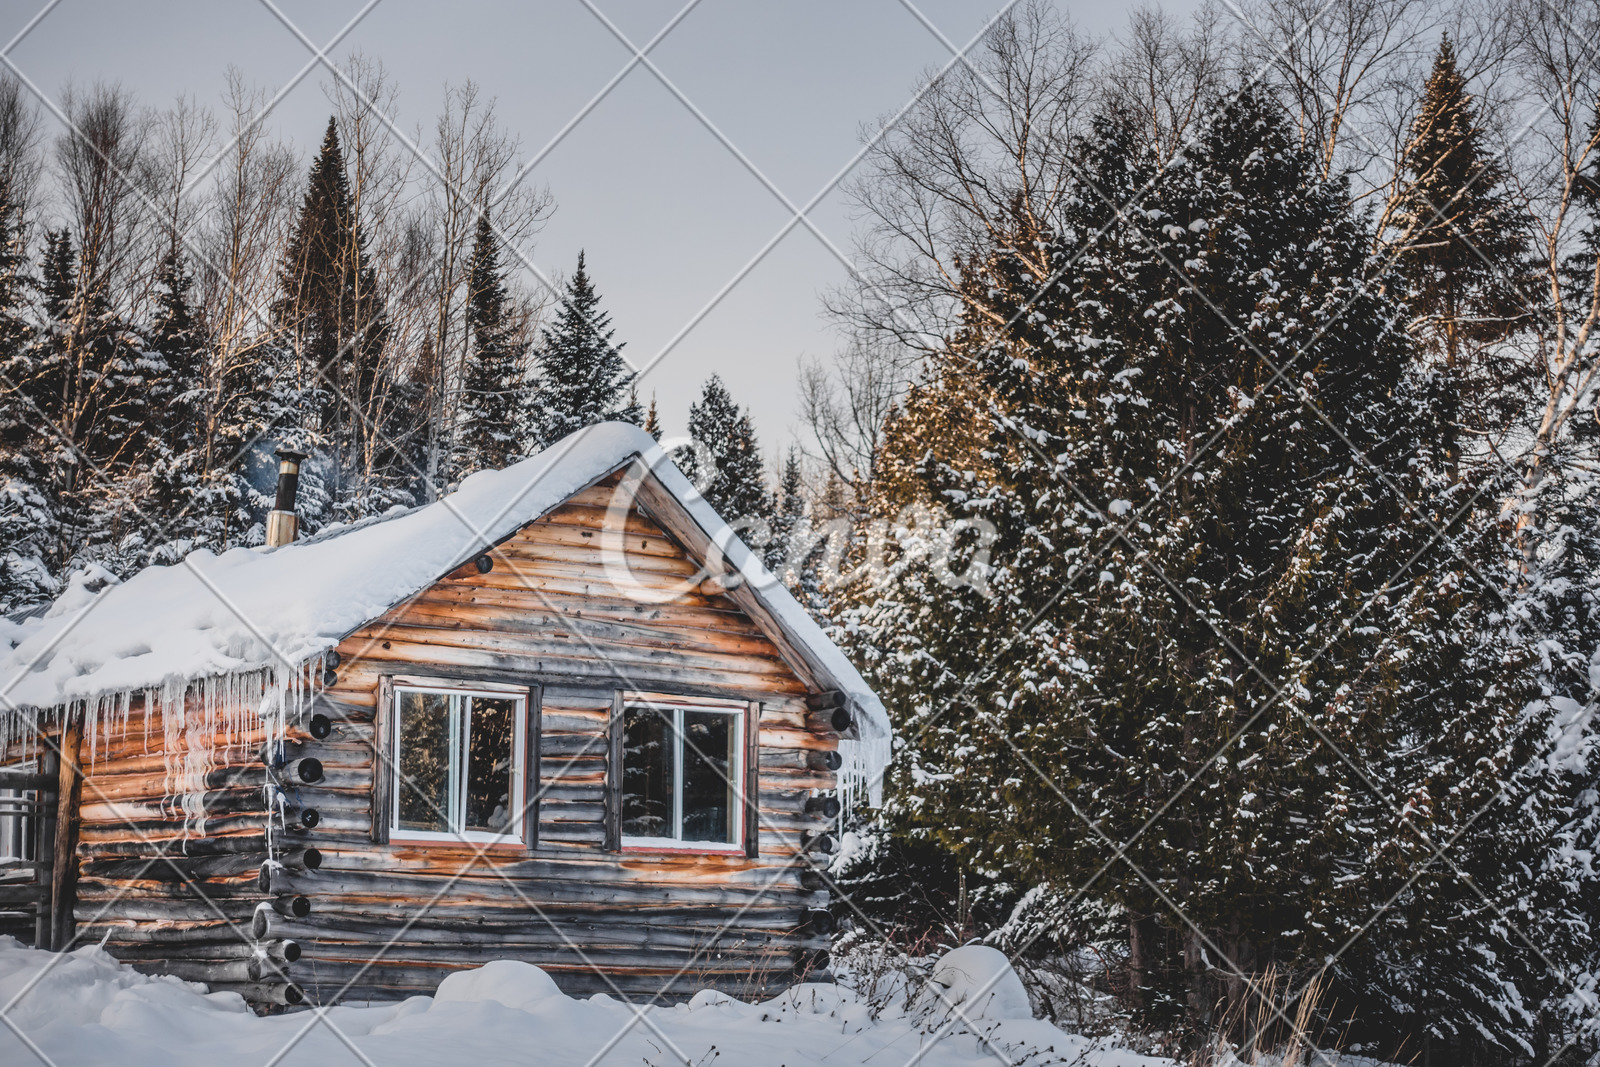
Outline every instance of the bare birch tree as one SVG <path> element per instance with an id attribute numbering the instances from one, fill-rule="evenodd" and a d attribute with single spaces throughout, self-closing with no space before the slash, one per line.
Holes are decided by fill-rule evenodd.
<path id="1" fill-rule="evenodd" d="M 69 230 L 78 256 L 78 289 L 81 295 L 125 301 L 130 277 L 136 266 L 143 228 L 151 223 L 137 182 L 152 121 L 127 90 L 115 85 L 97 84 L 86 90 L 69 86 L 61 99 L 71 127 L 56 138 L 56 177 Z"/>
<path id="2" fill-rule="evenodd" d="M 864 219 L 856 251 L 862 282 L 829 298 L 829 308 L 854 328 L 891 337 L 900 347 L 925 352 L 937 350 L 959 311 L 962 261 L 997 246 L 1025 249 L 1050 230 L 1052 217 L 1070 181 L 1072 141 L 1095 98 L 1099 43 L 1084 36 L 1048 4 L 1027 0 L 998 21 L 972 56 L 972 66 L 952 67 L 867 157 L 862 174 L 847 187 Z M 1021 258 L 1042 284 L 1049 274 L 1043 250 Z"/>
<path id="3" fill-rule="evenodd" d="M 1532 128 L 1520 144 L 1511 173 L 1528 207 L 1535 236 L 1539 297 L 1548 304 L 1527 341 L 1540 385 L 1533 398 L 1528 436 L 1517 460 L 1522 470 L 1520 515 L 1528 514 L 1547 474 L 1547 459 L 1579 420 L 1600 419 L 1600 223 L 1600 191 L 1595 184 L 1600 172 L 1600 35 L 1600 2 L 1589 0 L 1557 7 L 1532 0 L 1517 0 L 1513 8 L 1515 57 L 1525 94 L 1539 107 Z"/>
<path id="4" fill-rule="evenodd" d="M 484 100 L 479 85 L 469 80 L 458 86 L 446 86 L 435 126 L 433 148 L 440 178 L 428 180 L 427 211 L 433 237 L 433 265 L 423 297 L 429 304 L 429 374 L 430 434 L 426 461 L 429 492 L 439 484 L 444 456 L 448 456 L 457 398 L 456 386 L 469 342 L 465 313 L 472 294 L 467 292 L 472 244 L 479 210 L 489 210 L 494 227 L 513 251 L 537 233 L 555 205 L 547 188 L 530 183 L 516 171 L 521 142 L 500 127 L 493 100 Z"/>
<path id="5" fill-rule="evenodd" d="M 265 92 L 248 86 L 239 70 L 230 67 L 224 101 L 228 140 L 213 164 L 215 178 L 205 197 L 206 221 L 201 239 L 206 261 L 197 268 L 197 286 L 208 332 L 211 359 L 206 386 L 208 394 L 205 471 L 233 458 L 217 454 L 217 443 L 228 436 L 222 421 L 265 381 L 262 365 L 271 337 L 270 309 L 279 287 L 278 269 L 293 217 L 300 161 L 291 147 L 273 137 L 257 118 L 269 100 Z"/>
<path id="6" fill-rule="evenodd" d="M 1234 22 L 1218 5 L 1207 3 L 1186 25 L 1161 8 L 1145 7 L 1134 12 L 1117 51 L 1108 62 L 1108 91 L 1140 117 L 1160 161 L 1168 162 L 1201 125 L 1218 94 L 1236 79 L 1243 63 Z"/>
<path id="7" fill-rule="evenodd" d="M 1318 153 L 1324 178 L 1347 172 L 1358 177 L 1357 199 L 1391 187 L 1417 88 L 1448 18 L 1445 6 L 1416 0 L 1226 0 L 1241 24 L 1240 38 L 1253 67 L 1274 72 L 1303 143 Z"/>
<path id="8" fill-rule="evenodd" d="M 74 294 L 67 306 L 67 320 L 58 324 L 67 381 L 55 418 L 67 446 L 76 456 L 63 489 L 69 495 L 87 491 L 100 466 L 114 469 L 128 459 L 137 437 L 118 426 L 138 418 L 127 411 L 142 398 L 128 395 L 115 371 L 125 339 L 120 336 L 132 306 L 128 294 L 136 288 L 137 268 L 151 221 L 138 181 L 151 122 L 129 92 L 117 85 L 97 84 L 85 91 L 69 86 L 62 98 L 69 126 L 55 141 L 55 174 L 75 258 Z"/>
<path id="9" fill-rule="evenodd" d="M 141 182 L 145 191 L 143 199 L 146 210 L 153 216 L 147 246 L 142 250 L 145 260 L 136 271 L 136 286 L 130 294 L 135 319 L 143 317 L 159 261 L 169 255 L 181 256 L 193 266 L 194 257 L 186 249 L 195 242 L 197 225 L 205 209 L 203 198 L 185 193 L 215 147 L 216 121 L 214 114 L 189 96 L 180 96 L 169 108 L 153 117 L 148 147 L 141 160 Z"/>
<path id="10" fill-rule="evenodd" d="M 809 458 L 821 462 L 827 475 L 849 489 L 852 496 L 859 497 L 873 478 L 883 428 L 896 403 L 902 398 L 918 366 L 911 354 L 892 348 L 892 343 L 872 335 L 850 337 L 849 342 L 829 365 L 815 359 L 802 361 L 799 370 L 801 417 L 812 439 L 804 448 Z"/>
<path id="11" fill-rule="evenodd" d="M 20 82 L 8 74 L 0 77 L 0 181 L 19 219 L 26 223 L 33 205 L 43 167 L 40 152 L 42 125 L 39 111 Z"/>

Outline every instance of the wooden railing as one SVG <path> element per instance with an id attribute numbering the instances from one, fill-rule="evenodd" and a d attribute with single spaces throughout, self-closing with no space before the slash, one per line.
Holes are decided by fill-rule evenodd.
<path id="1" fill-rule="evenodd" d="M 9 833 L 5 851 L 17 855 L 0 856 L 0 932 L 10 933 L 41 948 L 52 947 L 51 889 L 56 833 L 58 776 L 56 758 L 50 755 L 41 771 L 0 769 L 0 825 Z"/>

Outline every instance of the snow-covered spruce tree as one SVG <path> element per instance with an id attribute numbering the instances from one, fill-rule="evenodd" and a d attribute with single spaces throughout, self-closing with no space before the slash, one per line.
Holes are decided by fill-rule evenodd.
<path id="1" fill-rule="evenodd" d="M 861 516 L 855 495 L 837 473 L 829 470 L 820 497 L 813 501 L 809 517 L 811 527 L 809 548 L 802 544 L 793 548 L 790 566 L 795 571 L 794 593 L 816 618 L 833 619 L 835 607 L 835 595 L 843 579 L 838 569 L 844 564 L 852 525 Z"/>
<path id="2" fill-rule="evenodd" d="M 34 448 L 39 417 L 22 385 L 32 380 L 31 351 L 34 332 L 26 314 L 30 286 L 23 210 L 6 176 L 0 173 L 0 613 L 49 598 L 59 587 L 50 569 L 57 537 L 55 519 L 47 486 L 47 475 Z"/>
<path id="3" fill-rule="evenodd" d="M 122 574 L 136 566 L 147 522 L 140 505 L 149 481 L 142 464 L 154 432 L 150 379 L 165 371 L 158 355 L 148 352 L 115 303 L 108 266 L 75 249 L 66 229 L 47 234 L 40 274 L 44 321 L 16 369 L 15 382 L 35 416 L 31 448 L 43 474 L 38 486 L 55 517 L 57 537 L 48 561 L 58 577 L 81 562 L 99 562 Z"/>
<path id="4" fill-rule="evenodd" d="M 844 831 L 841 850 L 830 865 L 828 875 L 837 890 L 832 911 L 868 937 L 880 930 L 897 944 L 912 948 L 911 955 L 936 955 L 969 942 L 975 931 L 994 928 L 1004 920 L 1015 894 L 994 894 L 986 880 L 962 869 L 948 851 L 929 841 L 898 834 L 882 823 L 861 819 Z"/>
<path id="5" fill-rule="evenodd" d="M 313 464 L 324 472 L 333 508 L 342 517 L 355 517 L 410 500 L 404 488 L 415 472 L 393 468 L 388 442 L 376 418 L 393 383 L 384 372 L 383 355 L 389 332 L 385 308 L 350 189 L 335 119 L 330 119 L 280 270 L 282 294 L 273 311 L 284 344 L 296 357 L 295 376 L 302 396 L 321 398 L 312 414 L 316 425 L 302 428 L 323 440 L 326 453 Z"/>
<path id="6" fill-rule="evenodd" d="M 164 443 L 173 448 L 188 448 L 198 441 L 202 432 L 195 420 L 197 395 L 203 388 L 205 372 L 205 336 L 190 297 L 193 281 L 180 248 L 174 246 L 163 258 L 156 272 L 156 316 L 146 332 L 146 345 L 160 355 L 167 376 L 151 382 L 151 398 L 161 407 L 152 423 Z"/>
<path id="7" fill-rule="evenodd" d="M 1527 366 L 1522 360 L 1508 363 L 1494 346 L 1526 321 L 1531 303 L 1521 284 L 1527 278 L 1525 221 L 1512 202 L 1506 187 L 1507 176 L 1496 154 L 1488 148 L 1466 79 L 1458 69 L 1454 47 L 1445 37 L 1420 100 L 1405 151 L 1406 179 L 1391 217 L 1391 239 L 1418 321 L 1414 328 L 1441 358 L 1457 399 L 1456 419 L 1466 418 L 1472 430 L 1497 430 L 1516 413 L 1505 405 L 1510 379 Z"/>
<path id="8" fill-rule="evenodd" d="M 1376 838 L 1365 876 L 1379 905 L 1368 929 L 1342 956 L 1335 973 L 1360 1007 L 1361 1033 L 1422 1041 L 1437 1053 L 1472 1062 L 1545 1062 L 1574 1030 L 1568 977 L 1593 970 L 1596 876 L 1574 846 L 1593 848 L 1594 828 L 1574 828 L 1574 817 L 1593 781 L 1581 777 L 1588 740 L 1561 693 L 1578 692 L 1574 663 L 1560 664 L 1564 648 L 1595 647 L 1595 625 L 1569 609 L 1593 595 L 1580 593 L 1572 575 L 1539 568 L 1521 576 L 1513 526 L 1501 509 L 1513 479 L 1504 470 L 1473 466 L 1458 478 L 1446 417 L 1452 405 L 1441 400 L 1433 423 L 1422 427 L 1418 464 L 1434 471 L 1424 512 L 1447 536 L 1419 546 L 1419 578 L 1396 601 L 1378 677 L 1367 706 L 1395 723 L 1389 750 L 1375 757 L 1368 770 L 1379 789 L 1351 795 L 1337 813 L 1357 824 L 1392 825 L 1392 833 Z M 1555 570 L 1591 574 L 1600 560 L 1592 535 Z M 1559 606 L 1534 591 L 1549 585 L 1575 595 Z M 1430 369 L 1421 387 L 1438 386 L 1441 375 Z"/>
<path id="9" fill-rule="evenodd" d="M 180 247 L 173 246 L 157 268 L 155 317 L 144 329 L 145 347 L 159 358 L 165 369 L 151 380 L 151 395 L 159 398 L 153 422 L 158 429 L 146 462 L 150 476 L 150 498 L 145 507 L 151 534 L 162 538 L 147 547 L 149 561 L 171 564 L 199 546 L 219 551 L 238 544 L 260 543 L 259 524 L 269 504 L 251 487 L 248 476 L 251 463 L 264 461 L 278 435 L 271 431 L 269 412 L 275 391 L 298 388 L 291 360 L 266 337 L 229 367 L 215 357 L 203 314 L 192 298 L 193 281 Z M 315 415 L 296 416 L 295 426 Z M 283 377 L 275 382 L 268 367 Z M 257 456 L 246 454 L 253 445 Z"/>
<path id="10" fill-rule="evenodd" d="M 771 523 L 771 534 L 766 553 L 766 565 L 787 583 L 798 577 L 790 574 L 788 564 L 795 536 L 805 536 L 809 528 L 809 511 L 806 500 L 804 482 L 798 450 L 791 446 L 784 462 Z"/>
<path id="11" fill-rule="evenodd" d="M 830 618 L 830 600 L 823 571 L 835 553 L 842 555 L 846 550 L 849 533 L 844 485 L 834 472 L 829 470 L 821 498 L 814 507 L 807 487 L 798 448 L 790 447 L 783 466 L 771 525 L 771 538 L 767 547 L 767 565 L 807 609 L 819 620 Z M 897 855 L 906 851 L 896 844 Z"/>
<path id="12" fill-rule="evenodd" d="M 1462 900 L 1450 870 L 1433 865 L 1408 820 L 1441 841 L 1461 827 L 1532 743 L 1516 718 L 1527 694 L 1477 633 L 1450 633 L 1467 593 L 1437 583 L 1463 569 L 1450 549 L 1469 532 L 1454 525 L 1430 434 L 1440 419 L 1381 279 L 1368 285 L 1368 239 L 1341 183 L 1324 181 L 1269 99 L 1243 92 L 1156 182 L 1158 161 L 1126 114 L 1105 114 L 1081 152 L 1082 175 L 1048 234 L 1017 226 L 1017 240 L 967 264 L 965 325 L 890 424 L 870 508 L 892 522 L 910 506 L 995 524 L 987 588 L 947 580 L 962 569 L 930 549 L 925 520 L 899 529 L 888 577 L 855 587 L 843 626 L 896 714 L 906 745 L 895 764 L 890 815 L 986 875 L 1072 893 L 1127 845 L 1083 899 L 1099 914 L 1119 914 L 1132 998 L 1152 1017 L 1204 1029 L 1247 990 L 1232 972 L 1313 968 L 1363 934 L 1404 956 L 1452 949 L 1415 929 L 1427 901 Z M 1333 971 L 1342 1010 L 1406 997 L 1378 960 L 1347 953 Z M 1501 1035 L 1524 1026 L 1488 1004 L 1454 1000 L 1451 1019 Z M 1461 669 L 1472 701 L 1430 703 L 1419 695 Z M 1061 276 L 1041 294 L 1017 258 L 1046 251 Z M 1454 964 L 1490 984 L 1497 965 L 1478 956 Z M 1431 988 L 1410 1003 L 1443 1004 L 1452 991 Z M 1418 651 L 1427 652 L 1428 679 L 1407 674 Z M 1446 521 L 1439 539 L 1422 516 Z"/>
<path id="13" fill-rule="evenodd" d="M 8 370 L 20 418 L 26 422 L 19 448 L 27 453 L 36 473 L 33 482 L 44 508 L 51 516 L 52 541 L 44 548 L 43 557 L 50 572 L 60 577 L 63 562 L 62 545 L 73 539 L 63 535 L 72 524 L 71 502 L 65 498 L 64 469 L 73 465 L 66 435 L 58 425 L 64 398 L 73 394 L 68 353 L 68 318 L 76 289 L 76 265 L 70 234 L 64 229 L 46 231 L 38 275 L 38 302 L 42 320 L 25 347 L 13 359 Z"/>
<path id="14" fill-rule="evenodd" d="M 599 296 L 587 271 L 584 253 L 580 252 L 576 271 L 569 280 L 553 321 L 543 327 L 533 353 L 533 380 L 525 413 L 525 452 L 533 453 L 585 426 L 611 420 L 641 423 L 641 413 L 631 399 L 632 374 L 621 355 L 622 343 L 614 343 L 610 314 L 601 308 Z"/>
<path id="15" fill-rule="evenodd" d="M 659 443 L 663 431 L 660 422 L 656 397 L 652 392 L 651 401 L 646 413 L 642 427 L 653 438 Z"/>
<path id="16" fill-rule="evenodd" d="M 264 539 L 266 514 L 273 504 L 273 480 L 260 478 L 261 470 L 274 468 L 273 449 L 284 446 L 306 452 L 312 459 L 302 470 L 297 506 L 303 532 L 313 532 L 334 517 L 325 477 L 326 440 L 317 429 L 326 401 L 318 379 L 301 380 L 299 355 L 274 332 L 267 332 L 224 360 L 207 341 L 206 396 L 196 399 L 203 418 L 195 463 L 181 469 L 179 485 L 188 502 L 185 511 L 161 516 L 164 521 L 175 521 L 175 542 L 157 551 L 164 556 L 175 555 L 186 547 L 208 547 L 217 551 L 239 545 L 260 545 Z"/>
<path id="17" fill-rule="evenodd" d="M 699 487 L 707 502 L 753 546 L 765 546 L 770 536 L 770 522 L 773 516 L 773 502 L 766 484 L 765 471 L 752 420 L 747 411 L 740 410 L 718 375 L 713 374 L 704 385 L 700 400 L 690 405 L 688 432 L 695 445 L 678 453 L 685 474 Z"/>
<path id="18" fill-rule="evenodd" d="M 485 211 L 479 219 L 470 272 L 467 314 L 471 343 L 461 377 L 461 395 L 457 410 L 452 475 L 459 478 L 480 469 L 501 469 L 516 458 L 519 448 L 520 389 L 524 374 L 523 357 L 510 316 L 509 299 L 499 259 L 498 242 Z"/>
<path id="19" fill-rule="evenodd" d="M 179 559 L 197 543 L 221 544 L 217 531 L 209 529 L 217 519 L 207 491 L 205 412 L 207 358 L 205 334 L 189 297 L 193 282 L 176 241 L 156 268 L 156 317 L 145 331 L 145 345 L 159 363 L 160 372 L 151 379 L 154 433 L 146 463 L 150 477 L 149 516 L 162 530 L 163 543 L 152 545 L 152 557 L 164 563 Z"/>

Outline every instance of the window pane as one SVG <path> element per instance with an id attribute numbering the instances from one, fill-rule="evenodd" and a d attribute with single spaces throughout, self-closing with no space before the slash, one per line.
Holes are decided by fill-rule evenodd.
<path id="1" fill-rule="evenodd" d="M 684 727 L 682 807 L 683 841 L 734 843 L 735 792 L 733 778 L 737 771 L 736 731 L 733 714 L 686 711 L 683 716 Z"/>
<path id="2" fill-rule="evenodd" d="M 0 859 L 21 860 L 35 859 L 34 845 L 39 821 L 38 813 L 34 811 L 23 811 L 20 802 L 37 800 L 37 791 L 27 790 L 2 789 L 0 793 Z M 2 769 L 15 771 L 30 771 L 34 766 L 17 764 Z"/>
<path id="3" fill-rule="evenodd" d="M 467 740 L 466 785 L 463 830 L 503 833 L 511 828 L 513 817 L 512 777 L 517 701 L 512 698 L 496 698 L 476 696 L 470 698 L 470 736 Z"/>
<path id="4" fill-rule="evenodd" d="M 398 797 L 398 828 L 408 830 L 447 832 L 449 776 L 450 699 L 447 695 L 434 693 L 400 692 L 398 701 L 399 739 L 398 774 L 395 786 Z"/>
<path id="5" fill-rule="evenodd" d="M 673 793 L 671 712 L 661 713 L 652 708 L 630 707 L 624 710 L 621 833 L 634 837 L 673 837 Z"/>

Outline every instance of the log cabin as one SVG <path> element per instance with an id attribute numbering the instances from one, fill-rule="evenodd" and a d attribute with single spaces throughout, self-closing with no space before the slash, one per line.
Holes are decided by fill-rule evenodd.
<path id="1" fill-rule="evenodd" d="M 431 991 L 450 970 L 510 957 L 543 966 L 565 991 L 675 1000 L 707 986 L 751 996 L 827 970 L 828 896 L 818 870 L 842 804 L 872 792 L 890 753 L 885 711 L 856 670 L 645 432 L 619 423 L 590 427 L 505 470 L 478 472 L 436 503 L 294 538 L 298 456 L 284 452 L 266 548 L 195 552 L 178 565 L 149 567 L 126 581 L 79 573 L 49 609 L 5 622 L 0 785 L 14 792 L 11 888 L 0 879 L 0 905 L 33 910 L 32 938 L 44 948 L 96 942 L 136 967 L 238 991 L 259 1008 L 389 999 Z"/>

